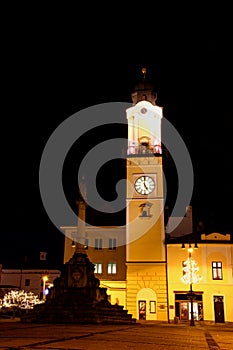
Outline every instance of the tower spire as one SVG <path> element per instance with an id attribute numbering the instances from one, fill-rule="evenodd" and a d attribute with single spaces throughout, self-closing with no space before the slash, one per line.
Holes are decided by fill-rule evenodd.
<path id="1" fill-rule="evenodd" d="M 142 68 L 143 80 L 145 80 L 146 79 L 146 75 L 147 71 L 146 67 L 144 67 Z"/>
<path id="2" fill-rule="evenodd" d="M 146 100 L 154 105 L 156 105 L 157 94 L 156 93 L 154 89 L 154 84 L 149 81 L 148 80 L 146 76 L 147 72 L 147 68 L 145 67 L 144 66 L 141 70 L 143 77 L 139 83 L 137 83 L 131 95 L 133 103 L 133 104 L 137 104 L 139 101 Z"/>

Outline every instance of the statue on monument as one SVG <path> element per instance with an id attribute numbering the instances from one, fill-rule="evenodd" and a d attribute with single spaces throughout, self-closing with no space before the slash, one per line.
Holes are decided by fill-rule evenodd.
<path id="1" fill-rule="evenodd" d="M 108 296 L 107 298 L 106 288 L 101 288 L 99 279 L 95 277 L 94 272 L 94 264 L 90 262 L 89 258 L 87 257 L 86 253 L 81 252 L 76 250 L 70 260 L 66 263 L 63 266 L 60 277 L 56 278 L 54 281 L 54 287 L 51 288 L 51 292 L 47 299 L 57 298 L 59 296 L 72 290 L 76 293 L 80 293 L 88 299 L 88 300 L 93 302 L 98 301 L 103 301 L 108 302 Z"/>

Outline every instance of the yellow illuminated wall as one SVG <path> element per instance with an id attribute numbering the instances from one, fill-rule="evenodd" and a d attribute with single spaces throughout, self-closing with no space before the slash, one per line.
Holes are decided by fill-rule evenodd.
<path id="1" fill-rule="evenodd" d="M 126 256 L 127 274 L 126 307 L 133 316 L 139 320 L 140 314 L 140 303 L 145 303 L 146 320 L 167 320 L 166 268 L 165 270 L 164 225 L 164 213 L 163 180 L 162 157 L 159 156 L 161 149 L 155 147 L 161 144 L 161 128 L 162 108 L 154 105 L 147 101 L 141 101 L 127 110 L 128 128 L 128 157 L 127 162 L 126 219 Z M 135 181 L 139 178 L 145 175 L 151 177 L 155 183 L 155 189 L 149 194 L 138 193 L 135 189 Z M 142 208 L 148 208 L 146 213 L 142 214 Z"/>
<path id="2" fill-rule="evenodd" d="M 198 264 L 199 270 L 198 272 L 202 277 L 201 281 L 197 284 L 193 284 L 193 292 L 201 292 L 203 296 L 203 311 L 204 321 L 215 321 L 214 306 L 214 296 L 222 296 L 223 298 L 224 316 L 225 322 L 233 322 L 233 271 L 232 267 L 233 255 L 232 244 L 229 242 L 223 243 L 221 240 L 221 243 L 205 242 L 198 243 L 198 249 L 193 250 L 192 256 Z M 168 267 L 169 305 L 171 306 L 169 309 L 169 317 L 172 321 L 175 316 L 175 292 L 180 291 L 186 292 L 189 291 L 189 285 L 182 283 L 180 278 L 182 275 L 182 262 L 186 260 L 188 256 L 188 251 L 181 249 L 181 244 L 168 244 L 167 248 L 168 256 Z M 222 261 L 222 280 L 214 280 L 212 276 L 212 261 Z"/>

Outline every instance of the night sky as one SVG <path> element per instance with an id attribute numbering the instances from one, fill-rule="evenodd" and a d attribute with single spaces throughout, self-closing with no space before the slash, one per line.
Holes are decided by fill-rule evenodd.
<path id="1" fill-rule="evenodd" d="M 154 83 L 157 94 L 157 104 L 163 108 L 163 114 L 174 126 L 182 137 L 190 153 L 194 170 L 194 188 L 192 200 L 194 224 L 203 221 L 206 227 L 223 232 L 233 231 L 232 206 L 233 191 L 232 180 L 232 116 L 232 73 L 231 32 L 227 26 L 215 27 L 215 17 L 204 21 L 200 17 L 198 23 L 203 22 L 203 26 L 196 30 L 187 26 L 189 19 L 185 21 L 186 26 L 165 31 L 163 26 L 153 26 L 144 28 L 134 26 L 126 32 L 118 30 L 117 23 L 111 27 L 109 18 L 105 26 L 97 27 L 93 25 L 90 32 L 78 21 L 82 16 L 81 10 L 76 12 L 77 17 L 63 19 L 61 10 L 58 17 L 47 11 L 32 12 L 30 16 L 22 15 L 19 19 L 16 9 L 9 14 L 8 25 L 4 28 L 2 73 L 3 79 L 3 104 L 7 107 L 2 110 L 2 173 L 0 262 L 5 268 L 9 266 L 18 267 L 26 257 L 33 264 L 39 261 L 39 251 L 48 251 L 48 266 L 58 267 L 63 257 L 63 235 L 51 222 L 42 204 L 39 188 L 39 168 L 41 156 L 46 143 L 52 133 L 64 120 L 80 110 L 97 104 L 109 102 L 131 102 L 131 93 L 135 85 L 142 78 L 141 70 L 143 66 L 147 67 L 147 75 Z M 82 150 L 79 144 L 71 150 L 64 167 L 64 189 L 70 204 L 75 210 L 77 194 L 76 175 L 73 171 L 85 153 L 85 149 L 91 143 L 82 139 Z M 116 179 L 124 176 L 124 170 L 117 161 L 111 166 Z M 127 135 L 124 128 L 117 128 L 108 132 L 114 136 Z M 100 143 L 100 138 L 94 137 L 93 142 Z M 111 201 L 111 194 L 102 192 Z M 109 171 L 108 164 L 101 172 Z M 104 131 L 98 135 L 107 135 Z M 76 156 L 75 149 L 80 151 Z"/>

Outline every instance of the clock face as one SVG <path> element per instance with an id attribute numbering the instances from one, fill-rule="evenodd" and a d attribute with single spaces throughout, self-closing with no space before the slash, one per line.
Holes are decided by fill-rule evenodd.
<path id="1" fill-rule="evenodd" d="M 139 194 L 143 195 L 147 195 L 153 192 L 155 188 L 155 181 L 149 176 L 140 176 L 135 182 L 135 189 Z"/>

